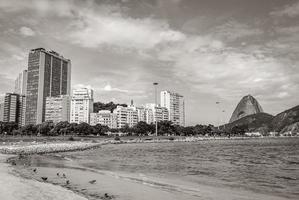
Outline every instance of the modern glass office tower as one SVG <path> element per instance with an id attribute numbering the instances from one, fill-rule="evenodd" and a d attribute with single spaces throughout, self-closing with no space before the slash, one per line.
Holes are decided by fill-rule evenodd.
<path id="1" fill-rule="evenodd" d="M 25 124 L 37 124 L 41 123 L 45 121 L 45 106 L 47 97 L 54 97 L 62 95 L 70 95 L 71 77 L 71 61 L 65 58 L 57 53 L 53 51 L 47 51 L 43 48 L 38 48 L 36 49 L 32 49 L 29 53 L 28 61 L 27 84 L 26 101 L 26 105 Z"/>
<path id="2" fill-rule="evenodd" d="M 173 122 L 176 125 L 185 126 L 185 110 L 184 97 L 181 95 L 180 94 L 168 91 L 161 91 L 161 106 L 167 108 L 169 112 L 169 120 Z"/>

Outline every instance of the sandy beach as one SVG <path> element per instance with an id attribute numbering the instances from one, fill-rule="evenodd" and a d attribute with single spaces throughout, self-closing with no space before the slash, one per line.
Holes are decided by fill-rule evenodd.
<path id="1" fill-rule="evenodd" d="M 119 172 L 100 170 L 83 166 L 66 156 L 61 152 L 87 150 L 92 152 L 94 148 L 105 148 L 106 146 L 100 147 L 104 144 L 115 145 L 113 141 L 106 141 L 101 143 L 81 142 L 54 143 L 44 144 L 32 144 L 8 146 L 1 146 L 0 151 L 6 153 L 15 155 L 6 155 L 0 154 L 0 171 L 2 179 L 0 181 L 0 199 L 8 200 L 21 199 L 92 199 L 101 199 L 106 200 L 111 199 L 134 200 L 150 200 L 154 199 L 169 200 L 194 200 L 203 199 L 228 200 L 232 199 L 255 200 L 261 199 L 266 200 L 278 200 L 289 199 L 283 197 L 249 191 L 239 188 L 229 188 L 206 184 L 194 185 L 176 178 L 155 177 L 145 176 L 144 174 Z M 6 164 L 7 158 L 12 165 Z M 23 156 L 17 156 L 20 152 Z M 46 181 L 41 178 L 46 177 Z"/>
<path id="2" fill-rule="evenodd" d="M 10 156 L 0 154 L 0 178 L 1 176 L 0 183 L 0 200 L 31 200 L 46 199 L 69 200 L 87 200 L 84 197 L 64 188 L 50 184 L 37 181 L 33 179 L 26 179 L 22 177 L 18 176 L 18 174 L 14 172 L 14 170 L 5 160 Z"/>
<path id="3" fill-rule="evenodd" d="M 65 160 L 63 158 L 56 155 L 52 156 L 37 155 L 32 157 L 23 159 L 20 163 L 30 161 L 32 165 L 36 159 L 44 159 L 44 164 L 40 166 L 23 167 L 22 165 L 16 168 L 19 174 L 24 177 L 41 181 L 41 177 L 46 177 L 48 178 L 47 182 L 69 189 L 91 200 L 100 199 L 104 199 L 141 200 L 150 200 L 154 199 L 169 200 L 194 200 L 203 199 L 228 200 L 233 199 L 256 200 L 260 199 L 267 200 L 277 200 L 288 199 L 269 195 L 257 193 L 255 194 L 249 191 L 238 189 L 233 190 L 226 188 L 214 187 L 206 185 L 202 185 L 198 188 L 195 187 L 179 180 L 171 179 L 173 180 L 159 178 L 145 177 L 139 174 L 133 174 L 119 173 L 97 170 L 89 168 L 83 168 L 76 165 L 72 160 Z M 36 172 L 32 171 L 36 168 Z M 91 181 L 95 181 L 95 183 L 91 183 Z"/>

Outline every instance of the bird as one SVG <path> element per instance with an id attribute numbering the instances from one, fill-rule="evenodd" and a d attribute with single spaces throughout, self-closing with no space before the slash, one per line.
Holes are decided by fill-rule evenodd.
<path id="1" fill-rule="evenodd" d="M 40 178 L 44 181 L 47 181 L 48 177 L 42 177 Z"/>
<path id="2" fill-rule="evenodd" d="M 57 173 L 57 176 L 59 176 L 59 173 Z"/>
<path id="3" fill-rule="evenodd" d="M 37 170 L 36 167 L 35 169 L 34 167 L 33 172 L 35 172 L 36 174 Z"/>
<path id="4" fill-rule="evenodd" d="M 90 184 L 92 184 L 96 183 L 96 180 L 93 180 L 89 181 Z"/>
<path id="5" fill-rule="evenodd" d="M 66 181 L 67 186 L 70 182 L 69 180 L 66 180 Z"/>

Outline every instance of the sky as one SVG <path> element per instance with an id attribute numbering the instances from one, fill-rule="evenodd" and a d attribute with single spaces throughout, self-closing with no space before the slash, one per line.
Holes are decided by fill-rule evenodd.
<path id="1" fill-rule="evenodd" d="M 74 0 L 68 1 L 56 0 L 0 0 L 0 94 L 13 91 L 15 78 L 20 71 L 27 68 L 29 49 L 41 47 L 58 52 L 72 61 L 72 87 L 90 87 L 94 89 L 95 101 L 123 103 L 129 104 L 132 98 L 136 105 L 155 102 L 153 82 L 159 82 L 158 91 L 167 90 L 179 93 L 185 97 L 186 125 L 203 124 L 217 124 L 227 122 L 237 104 L 243 96 L 250 94 L 256 98 L 266 112 L 274 115 L 299 104 L 299 1 L 295 0 L 105 0 L 94 1 Z"/>

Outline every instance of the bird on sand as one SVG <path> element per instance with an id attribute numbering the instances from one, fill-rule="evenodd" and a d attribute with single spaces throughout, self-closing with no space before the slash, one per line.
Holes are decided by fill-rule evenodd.
<path id="1" fill-rule="evenodd" d="M 89 181 L 90 184 L 92 184 L 96 183 L 96 180 L 93 180 Z"/>
<path id="2" fill-rule="evenodd" d="M 40 178 L 44 181 L 47 181 L 48 177 L 42 177 Z"/>
<path id="3" fill-rule="evenodd" d="M 57 173 L 57 176 L 59 176 L 59 173 Z"/>
<path id="4" fill-rule="evenodd" d="M 33 172 L 35 172 L 36 174 L 37 170 L 36 167 L 35 169 L 34 167 Z"/>

